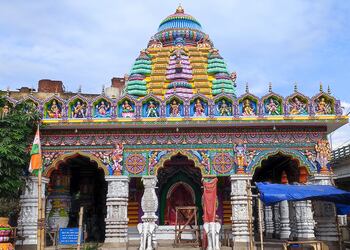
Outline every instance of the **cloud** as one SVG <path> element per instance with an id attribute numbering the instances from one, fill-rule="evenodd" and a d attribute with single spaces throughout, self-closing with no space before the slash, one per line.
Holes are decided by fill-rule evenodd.
<path id="1" fill-rule="evenodd" d="M 80 0 L 72 1 L 67 0 L 50 2 L 42 0 L 28 3 L 21 1 L 0 2 L 0 7 L 3 13 L 0 17 L 0 26 L 4 28 L 0 35 L 0 88 L 3 89 L 10 85 L 14 88 L 24 85 L 35 85 L 38 80 L 44 78 L 63 80 L 68 89 L 75 90 L 82 84 L 84 92 L 99 92 L 102 84 L 108 85 L 112 76 L 122 76 L 129 71 L 140 50 L 146 46 L 149 39 L 156 31 L 160 21 L 175 10 L 177 3 L 170 1 L 126 1 L 84 1 Z M 349 101 L 341 88 L 349 88 L 345 79 L 349 79 L 350 74 L 345 66 L 350 64 L 349 32 L 347 11 L 350 5 L 344 1 L 340 4 L 334 1 L 306 1 L 302 0 L 288 1 L 267 0 L 261 1 L 217 1 L 214 6 L 212 1 L 185 1 L 181 2 L 187 12 L 197 18 L 227 62 L 230 69 L 238 73 L 239 94 L 244 91 L 245 82 L 249 82 L 250 91 L 262 96 L 268 89 L 268 82 L 272 81 L 274 90 L 287 97 L 292 91 L 294 82 L 298 82 L 300 90 L 311 97 L 318 91 L 318 82 L 324 80 L 326 84 L 331 81 L 333 90 L 340 98 Z M 345 47 L 339 48 L 339 44 Z"/>
<path id="2" fill-rule="evenodd" d="M 350 124 L 347 124 L 338 129 L 329 136 L 329 140 L 330 140 L 332 145 L 332 149 L 336 149 L 343 146 L 350 144 Z M 343 101 L 342 100 L 341 105 L 343 108 L 343 114 L 346 115 L 350 112 L 350 103 Z"/>

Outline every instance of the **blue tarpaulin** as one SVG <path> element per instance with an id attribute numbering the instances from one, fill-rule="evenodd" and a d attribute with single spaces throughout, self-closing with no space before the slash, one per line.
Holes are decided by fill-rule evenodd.
<path id="1" fill-rule="evenodd" d="M 350 211 L 350 192 L 335 188 L 334 186 L 326 185 L 299 185 L 279 184 L 263 183 L 255 183 L 260 193 L 260 197 L 264 204 L 269 206 L 274 204 L 285 200 L 289 201 L 312 200 L 319 200 L 333 202 L 336 204 L 338 214 L 348 214 Z"/>

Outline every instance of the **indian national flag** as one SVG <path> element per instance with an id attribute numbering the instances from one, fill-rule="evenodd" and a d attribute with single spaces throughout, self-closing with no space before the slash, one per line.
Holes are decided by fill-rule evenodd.
<path id="1" fill-rule="evenodd" d="M 38 127 L 33 143 L 32 148 L 30 154 L 31 154 L 31 158 L 30 162 L 29 171 L 31 172 L 34 170 L 41 169 L 42 165 L 42 160 L 41 147 L 40 138 L 39 127 Z"/>

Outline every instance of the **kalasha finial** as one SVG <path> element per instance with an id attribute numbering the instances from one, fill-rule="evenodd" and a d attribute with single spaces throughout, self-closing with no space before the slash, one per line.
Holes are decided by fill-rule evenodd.
<path id="1" fill-rule="evenodd" d="M 323 92 L 323 85 L 321 81 L 320 84 L 320 92 Z"/>
<path id="2" fill-rule="evenodd" d="M 7 90 L 7 96 L 10 96 L 10 87 L 8 85 Z"/>
<path id="3" fill-rule="evenodd" d="M 102 85 L 102 93 L 101 91 L 102 95 L 105 95 L 105 85 Z"/>
<path id="4" fill-rule="evenodd" d="M 82 91 L 82 85 L 79 85 L 78 92 L 79 93 L 83 92 Z"/>
<path id="5" fill-rule="evenodd" d="M 328 86 L 327 92 L 330 96 L 331 94 L 331 90 L 329 84 Z"/>
<path id="6" fill-rule="evenodd" d="M 246 88 L 245 89 L 246 93 L 249 93 L 249 89 L 248 82 L 246 82 Z"/>
<path id="7" fill-rule="evenodd" d="M 181 7 L 181 3 L 179 3 L 179 5 L 177 9 L 176 8 L 176 13 L 184 13 L 184 10 L 182 6 Z"/>
<path id="8" fill-rule="evenodd" d="M 273 83 L 269 82 L 269 91 L 271 94 L 272 90 L 272 84 Z"/>
<path id="9" fill-rule="evenodd" d="M 294 83 L 294 92 L 298 92 L 298 88 L 297 83 Z"/>

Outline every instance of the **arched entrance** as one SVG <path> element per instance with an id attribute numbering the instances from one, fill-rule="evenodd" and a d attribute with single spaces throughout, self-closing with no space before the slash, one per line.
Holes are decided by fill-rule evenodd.
<path id="1" fill-rule="evenodd" d="M 302 166 L 300 161 L 292 155 L 289 155 L 282 152 L 277 152 L 272 154 L 262 160 L 260 166 L 256 167 L 253 175 L 252 184 L 256 182 L 267 182 L 281 184 L 288 184 L 303 183 L 307 182 L 308 176 L 308 172 L 306 168 Z M 284 239 L 291 237 L 292 228 L 296 229 L 295 218 L 295 212 L 294 207 L 289 205 L 288 201 L 284 201 L 271 206 L 264 206 L 264 218 L 265 228 L 264 233 L 267 238 Z M 259 235 L 258 228 L 259 230 L 258 211 L 258 207 L 257 200 L 253 200 L 253 215 L 254 221 L 255 235 Z M 257 189 L 253 189 L 252 192 L 256 193 Z M 292 217 L 295 219 L 290 219 L 290 212 Z"/>
<path id="2" fill-rule="evenodd" d="M 164 167 L 158 170 L 158 194 L 160 202 L 159 203 L 159 225 L 174 225 L 175 221 L 175 208 L 178 206 L 197 206 L 199 213 L 198 222 L 202 223 L 202 210 L 201 199 L 202 195 L 201 184 L 201 173 L 200 169 L 196 168 L 194 162 L 187 157 L 181 154 L 177 154 L 164 163 Z"/>
<path id="3" fill-rule="evenodd" d="M 47 217 L 51 228 L 56 227 L 78 227 L 79 218 L 79 210 L 81 206 L 84 207 L 84 214 L 83 221 L 86 241 L 91 242 L 103 242 L 105 237 L 106 198 L 107 190 L 107 184 L 105 180 L 105 173 L 103 169 L 98 168 L 97 162 L 91 161 L 89 157 L 76 154 L 69 157 L 58 162 L 54 169 L 52 168 L 48 173 L 50 180 L 48 188 Z"/>
<path id="4" fill-rule="evenodd" d="M 284 183 L 294 183 L 298 182 L 305 183 L 307 180 L 308 173 L 305 167 L 301 166 L 299 160 L 283 153 L 279 152 L 269 156 L 265 159 L 261 161 L 261 165 L 255 168 L 254 174 L 252 179 L 253 183 L 258 182 Z"/>

